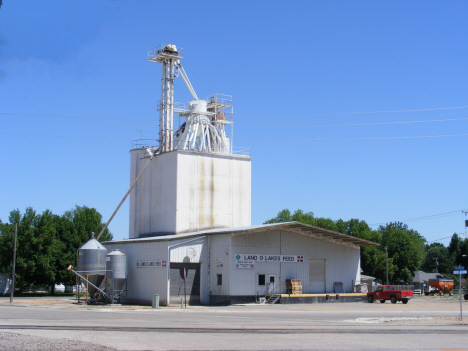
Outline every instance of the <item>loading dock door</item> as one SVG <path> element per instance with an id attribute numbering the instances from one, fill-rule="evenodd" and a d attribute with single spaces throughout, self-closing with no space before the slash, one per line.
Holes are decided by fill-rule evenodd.
<path id="1" fill-rule="evenodd" d="M 181 298 L 184 298 L 184 267 L 186 270 L 186 286 L 187 304 L 196 305 L 200 303 L 200 263 L 174 263 L 170 262 L 170 305 L 180 305 L 181 301 Z"/>
<path id="2" fill-rule="evenodd" d="M 326 260 L 322 260 L 310 259 L 309 262 L 309 287 L 310 293 L 325 293 L 326 281 Z"/>

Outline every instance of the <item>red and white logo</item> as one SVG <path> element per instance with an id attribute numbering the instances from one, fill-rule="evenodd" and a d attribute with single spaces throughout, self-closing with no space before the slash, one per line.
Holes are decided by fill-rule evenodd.
<path id="1" fill-rule="evenodd" d="M 297 262 L 303 262 L 303 256 L 297 256 Z"/>

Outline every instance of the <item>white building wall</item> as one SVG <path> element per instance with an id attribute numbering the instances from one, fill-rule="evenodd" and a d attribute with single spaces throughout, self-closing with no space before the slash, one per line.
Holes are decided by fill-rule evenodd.
<path id="1" fill-rule="evenodd" d="M 302 284 L 304 294 L 312 292 L 309 283 L 309 259 L 326 259 L 326 293 L 333 293 L 333 282 L 342 282 L 345 290 L 348 293 L 353 291 L 353 285 L 359 277 L 360 259 L 360 251 L 359 247 L 348 244 L 335 243 L 295 233 L 282 231 L 269 231 L 262 233 L 257 233 L 232 237 L 231 274 L 231 295 L 265 295 L 267 286 L 261 287 L 257 286 L 258 274 L 265 274 L 268 282 L 268 275 L 276 275 L 276 283 L 281 284 L 279 292 L 286 292 L 285 279 L 300 279 Z M 298 255 L 304 257 L 304 263 L 254 262 L 254 269 L 235 269 L 236 254 L 257 254 Z"/>
<path id="2" fill-rule="evenodd" d="M 360 265 L 360 248 L 351 244 L 339 244 L 323 240 L 311 238 L 307 236 L 289 232 L 282 232 L 281 238 L 282 244 L 282 254 L 294 254 L 302 255 L 304 252 L 304 264 L 282 264 L 281 277 L 283 282 L 286 279 L 301 279 L 303 287 L 303 293 L 311 293 L 311 288 L 309 285 L 309 259 L 326 259 L 326 293 L 333 293 L 334 282 L 342 282 L 345 292 L 349 293 L 353 291 L 353 287 L 358 277 Z M 295 276 L 300 276 L 303 278 L 295 278 Z"/>
<path id="3" fill-rule="evenodd" d="M 131 304 L 152 304 L 152 299 L 154 294 L 160 294 L 160 305 L 166 305 L 168 297 L 168 264 L 164 267 L 137 267 L 137 261 L 147 261 L 168 260 L 168 241 L 145 241 L 143 242 L 131 242 L 127 243 L 117 242 L 116 243 L 110 242 L 103 244 L 109 253 L 114 249 L 118 249 L 127 254 L 127 302 Z"/>
<path id="4" fill-rule="evenodd" d="M 177 220 L 176 229 L 178 233 L 193 231 L 212 228 L 250 226 L 251 222 L 251 186 L 250 181 L 251 175 L 250 158 L 228 155 L 218 155 L 189 152 L 178 152 L 177 183 Z"/>
<path id="5" fill-rule="evenodd" d="M 231 291 L 231 259 L 232 255 L 231 246 L 231 234 L 223 234 L 221 235 L 212 235 L 208 237 L 210 250 L 210 295 L 230 295 Z M 217 286 L 217 275 L 222 274 L 222 286 Z"/>
<path id="6" fill-rule="evenodd" d="M 263 287 L 257 285 L 258 278 L 258 274 L 275 274 L 278 279 L 280 272 L 280 263 L 266 262 L 254 262 L 254 269 L 239 269 L 235 267 L 236 259 L 236 254 L 281 254 L 280 237 L 280 231 L 269 231 L 265 232 L 238 236 L 233 236 L 231 239 L 232 250 L 231 265 L 231 295 L 248 295 L 252 296 L 256 295 L 263 296 L 266 294 L 266 285 Z"/>
<path id="7" fill-rule="evenodd" d="M 129 238 L 136 238 L 157 233 L 175 233 L 175 225 L 177 212 L 176 205 L 177 177 L 176 179 L 177 162 L 176 153 L 165 153 L 153 158 L 130 194 L 129 231 Z M 131 166 L 130 185 L 134 182 L 137 177 L 148 161 L 146 152 L 142 149 L 136 149 L 131 151 Z"/>
<path id="8" fill-rule="evenodd" d="M 171 234 L 189 232 L 205 229 L 227 227 L 249 226 L 251 222 L 251 158 L 244 156 L 220 155 L 183 151 L 174 151 L 155 156 L 130 194 L 130 238 L 135 238 L 157 234 Z M 143 149 L 131 150 L 131 185 L 148 160 Z"/>

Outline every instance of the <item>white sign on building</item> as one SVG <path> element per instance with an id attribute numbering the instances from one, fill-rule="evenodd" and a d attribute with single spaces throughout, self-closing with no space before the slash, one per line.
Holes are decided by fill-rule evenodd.
<path id="1" fill-rule="evenodd" d="M 137 261 L 136 263 L 136 267 L 138 268 L 157 267 L 167 267 L 167 262 L 168 261 L 159 259 L 160 260 L 150 261 Z"/>
<path id="2" fill-rule="evenodd" d="M 236 268 L 243 269 L 254 268 L 254 261 L 250 261 L 238 260 L 235 265 Z"/>
<path id="3" fill-rule="evenodd" d="M 237 254 L 235 257 L 237 262 L 243 261 L 264 262 L 269 262 L 290 263 L 303 263 L 304 261 L 303 256 L 297 255 L 280 255 L 258 254 Z"/>

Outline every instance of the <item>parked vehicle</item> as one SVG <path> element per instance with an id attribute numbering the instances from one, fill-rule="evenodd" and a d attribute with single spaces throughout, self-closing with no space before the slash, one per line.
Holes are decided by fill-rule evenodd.
<path id="1" fill-rule="evenodd" d="M 375 300 L 379 300 L 383 304 L 386 300 L 390 300 L 394 305 L 397 301 L 401 301 L 404 304 L 408 303 L 409 300 L 414 296 L 412 290 L 395 290 L 394 286 L 386 285 L 378 287 L 375 291 L 367 293 L 367 298 L 369 303 L 373 303 Z"/>
<path id="2" fill-rule="evenodd" d="M 431 296 L 437 293 L 441 296 L 443 297 L 444 293 L 449 293 L 450 296 L 453 296 L 453 292 L 452 289 L 454 285 L 454 280 L 452 279 L 438 278 L 440 279 L 431 279 L 429 280 L 429 284 L 430 290 L 426 291 L 425 294 L 426 296 L 431 295 Z"/>

